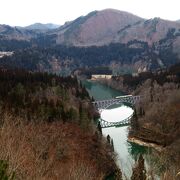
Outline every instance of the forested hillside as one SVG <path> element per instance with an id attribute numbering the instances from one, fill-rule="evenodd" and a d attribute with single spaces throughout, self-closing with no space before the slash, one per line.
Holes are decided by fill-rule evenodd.
<path id="1" fill-rule="evenodd" d="M 84 114 L 84 118 L 89 119 L 93 119 L 93 111 L 92 106 L 90 109 L 90 100 L 88 105 L 83 105 L 84 111 L 82 108 L 82 101 L 84 98 L 87 102 L 89 97 L 85 89 L 79 86 L 76 78 L 66 77 L 60 77 L 53 75 L 45 73 L 44 74 L 38 73 L 33 73 L 27 72 L 23 70 L 14 70 L 0 69 L 0 87 L 1 109 L 5 111 L 11 111 L 19 116 L 24 116 L 22 117 L 29 120 L 29 121 L 33 120 L 38 121 L 38 119 L 48 121 L 60 120 L 63 121 L 68 121 L 74 120 L 74 123 L 80 117 L 80 113 Z M 88 112 L 91 108 L 92 113 Z M 86 111 L 86 114 L 83 112 Z"/>
<path id="2" fill-rule="evenodd" d="M 156 72 L 146 72 L 135 75 L 137 76 L 127 75 L 115 76 L 110 80 L 100 81 L 116 89 L 120 89 L 131 94 L 136 95 L 140 95 L 141 99 L 140 103 L 137 103 L 135 107 L 135 113 L 133 118 L 131 122 L 131 127 L 129 133 L 129 140 L 133 142 L 139 143 L 139 141 L 147 143 L 152 143 L 154 147 L 161 147 L 161 153 L 155 153 L 155 162 L 155 167 L 152 173 L 160 173 L 163 179 L 176 179 L 177 174 L 180 167 L 179 165 L 180 153 L 179 151 L 180 147 L 180 115 L 179 111 L 180 107 L 180 64 L 173 66 L 168 69 L 160 70 Z"/>
<path id="3" fill-rule="evenodd" d="M 60 77 L 52 74 L 27 72 L 23 70 L 13 70 L 2 68 L 0 70 L 0 143 L 1 147 L 0 152 L 0 159 L 9 165 L 8 172 L 15 174 L 15 179 L 40 179 L 44 178 L 59 179 L 92 179 L 96 178 L 101 179 L 111 174 L 120 179 L 121 175 L 115 164 L 115 157 L 111 147 L 96 128 L 95 118 L 97 114 L 91 104 L 87 91 L 78 82 L 76 78 L 72 77 Z"/>
<path id="4" fill-rule="evenodd" d="M 159 55 L 155 54 L 156 49 L 150 48 L 147 43 L 136 41 L 134 41 L 127 44 L 111 44 L 107 46 L 95 47 L 97 46 L 89 47 L 77 47 L 57 46 L 42 48 L 44 47 L 39 47 L 27 48 L 15 51 L 13 55 L 8 57 L 6 56 L 0 59 L 0 65 L 6 67 L 15 67 L 22 68 L 27 70 L 34 71 L 51 72 L 64 75 L 68 75 L 72 73 L 72 71 L 81 70 L 80 72 L 89 71 L 90 68 L 101 67 L 106 67 L 114 73 L 112 74 L 121 74 L 125 71 L 129 69 L 129 73 L 137 72 L 141 72 L 150 70 L 154 70 L 158 68 L 168 67 L 174 64 L 179 62 L 178 55 L 173 52 L 170 46 L 165 52 L 164 48 L 159 50 Z M 138 47 L 132 47 L 132 46 L 138 44 Z"/>
<path id="5" fill-rule="evenodd" d="M 180 24 L 175 21 L 169 21 L 158 18 L 155 18 L 147 20 L 126 12 L 110 9 L 106 9 L 101 11 L 95 11 L 91 12 L 85 16 L 81 16 L 72 21 L 67 22 L 58 28 L 52 29 L 36 29 L 36 25 L 42 26 L 42 24 L 35 24 L 35 28 L 29 29 L 27 28 L 13 27 L 6 25 L 0 25 L 0 51 L 15 51 L 14 55 L 10 58 L 2 60 L 0 64 L 16 65 L 19 64 L 21 68 L 25 68 L 29 70 L 33 70 L 53 72 L 66 75 L 79 68 L 86 68 L 100 66 L 106 66 L 112 70 L 114 74 L 122 74 L 122 69 L 127 68 L 129 73 L 136 72 L 142 72 L 167 67 L 180 62 L 180 55 L 179 51 L 180 41 Z"/>

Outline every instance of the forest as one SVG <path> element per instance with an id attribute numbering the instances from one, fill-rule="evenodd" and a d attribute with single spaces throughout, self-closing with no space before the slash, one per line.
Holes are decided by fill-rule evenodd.
<path id="1" fill-rule="evenodd" d="M 35 72 L 29 72 L 19 69 L 12 69 L 0 68 L 0 142 L 1 146 L 0 153 L 0 171 L 1 177 L 8 179 L 62 179 L 76 179 L 83 180 L 88 178 L 93 180 L 94 178 L 103 179 L 110 175 L 112 175 L 118 179 L 121 179 L 121 173 L 115 163 L 115 155 L 112 148 L 105 138 L 102 137 L 101 132 L 97 129 L 96 120 L 98 114 L 92 105 L 90 98 L 86 90 L 77 79 L 76 77 L 61 77 L 54 74 Z"/>
<path id="2" fill-rule="evenodd" d="M 136 104 L 134 116 L 131 121 L 131 127 L 129 131 L 129 138 L 130 140 L 134 139 L 142 141 L 142 142 L 151 143 L 155 146 L 161 147 L 161 152 L 159 153 L 155 152 L 154 154 L 158 167 L 155 167 L 154 170 L 162 173 L 162 179 L 177 179 L 177 173 L 179 172 L 180 148 L 180 115 L 179 111 L 180 107 L 180 64 L 176 64 L 176 65 L 164 70 L 159 70 L 155 72 L 147 72 L 141 73 L 135 76 L 129 75 L 114 76 L 111 80 L 105 80 L 100 83 L 104 83 L 116 89 L 123 89 L 124 91 L 134 95 L 140 95 L 141 99 L 140 103 Z"/>
<path id="3" fill-rule="evenodd" d="M 42 47 L 37 47 L 21 49 L 15 51 L 14 55 L 10 57 L 5 57 L 1 59 L 0 64 L 12 67 L 18 67 L 29 70 L 40 70 L 39 66 L 42 66 L 44 71 L 52 71 L 51 63 L 54 58 L 57 60 L 61 67 L 67 60 L 71 62 L 66 66 L 72 70 L 82 67 L 88 67 L 105 66 L 109 65 L 111 61 L 119 61 L 122 63 L 131 63 L 131 59 L 135 56 L 139 56 L 146 50 L 143 48 L 130 48 L 126 45 L 120 44 L 110 44 L 110 45 L 99 47 L 94 46 L 92 47 L 70 47 L 59 45 L 52 47 L 40 48 Z"/>
<path id="4" fill-rule="evenodd" d="M 35 73 L 27 72 L 23 70 L 14 70 L 0 69 L 0 90 L 1 108 L 2 112 L 7 110 L 19 116 L 24 116 L 23 118 L 27 119 L 30 121 L 34 119 L 37 121 L 39 117 L 41 120 L 50 121 L 59 120 L 66 121 L 64 120 L 70 121 L 79 119 L 79 113 L 81 113 L 89 119 L 93 119 L 93 114 L 87 110 L 88 109 L 90 110 L 90 104 L 91 103 L 87 104 L 87 109 L 84 111 L 85 106 L 81 104 L 81 100 L 86 99 L 88 100 L 89 98 L 87 91 L 83 87 L 79 87 L 78 82 L 76 78 L 66 77 L 62 77 L 56 76 L 52 74 L 42 73 Z M 85 111 L 88 113 L 84 114 L 84 112 Z"/>
<path id="5" fill-rule="evenodd" d="M 154 70 L 162 67 L 162 65 L 158 62 L 160 57 L 164 67 L 168 67 L 180 61 L 179 60 L 178 56 L 172 51 L 172 47 L 170 46 L 165 50 L 162 48 L 158 49 L 160 56 L 155 53 L 157 51 L 153 47 L 149 47 L 146 43 L 137 41 L 133 41 L 126 44 L 114 43 L 107 45 L 99 47 L 95 46 L 87 47 L 74 47 L 62 45 L 56 45 L 43 47 L 29 42 L 32 45 L 30 46 L 25 42 L 21 42 L 18 46 L 14 41 L 16 49 L 13 49 L 13 41 L 12 43 L 12 48 L 7 49 L 1 48 L 1 50 L 14 51 L 13 56 L 9 57 L 5 57 L 1 58 L 0 65 L 6 67 L 16 67 L 21 68 L 32 71 L 38 71 L 51 72 L 59 74 L 63 71 L 68 71 L 68 74 L 76 70 L 81 69 L 87 69 L 88 72 L 90 68 L 101 67 L 107 67 L 111 68 L 111 64 L 114 63 L 122 65 L 127 65 L 132 66 L 132 70 L 136 72 L 139 67 L 146 66 L 146 68 L 150 70 Z M 138 67 L 136 67 L 138 62 L 142 64 Z"/>
<path id="6" fill-rule="evenodd" d="M 107 140 L 102 136 L 99 125 L 96 120 L 99 115 L 91 104 L 91 100 L 86 90 L 78 80 L 75 75 L 84 75 L 90 78 L 92 74 L 114 74 L 114 67 L 119 66 L 123 69 L 129 68 L 131 74 L 121 74 L 118 72 L 113 76 L 111 80 L 101 80 L 101 82 L 116 89 L 135 95 L 142 95 L 141 103 L 136 107 L 135 114 L 132 120 L 129 136 L 140 140 L 158 145 L 164 148 L 162 153 L 163 157 L 158 159 L 164 166 L 159 168 L 168 175 L 161 178 L 169 180 L 176 177 L 175 172 L 179 171 L 180 148 L 179 144 L 180 120 L 179 112 L 180 106 L 180 69 L 179 58 L 173 50 L 171 42 L 172 36 L 171 32 L 167 37 L 151 47 L 147 43 L 135 40 L 125 44 L 113 43 L 99 47 L 98 46 L 84 47 L 74 47 L 56 44 L 51 36 L 44 37 L 40 35 L 35 39 L 28 41 L 5 40 L 0 37 L 1 51 L 14 51 L 13 55 L 0 58 L 0 143 L 1 147 L 0 152 L 0 176 L 11 179 L 59 179 L 62 177 L 65 179 L 76 179 L 80 180 L 89 179 L 108 179 L 108 177 L 113 177 L 118 180 L 122 178 L 121 171 L 117 168 L 116 161 L 116 155 Z M 136 166 L 133 169 L 132 180 L 138 180 L 140 179 L 145 180 L 144 165 L 144 159 L 140 156 Z M 133 71 L 137 72 L 140 66 L 147 66 L 146 72 L 136 73 L 132 74 Z M 169 168 L 173 164 L 174 169 Z M 167 157 L 171 157 L 170 161 Z"/>

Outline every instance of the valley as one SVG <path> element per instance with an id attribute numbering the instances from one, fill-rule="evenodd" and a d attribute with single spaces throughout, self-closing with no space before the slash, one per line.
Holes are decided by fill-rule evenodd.
<path id="1" fill-rule="evenodd" d="M 0 159 L 0 174 L 6 180 L 27 179 L 100 180 L 119 180 L 123 179 L 140 180 L 152 179 L 163 180 L 179 180 L 180 140 L 180 39 L 180 21 L 171 21 L 158 18 L 146 19 L 127 12 L 113 9 L 105 9 L 90 12 L 88 14 L 67 22 L 63 25 L 48 23 L 36 23 L 25 27 L 0 24 Z M 126 102 L 121 102 L 103 109 L 99 109 L 92 103 L 96 100 L 117 99 L 117 95 L 131 97 L 140 97 L 140 101 L 136 103 Z M 102 120 L 111 122 L 122 121 L 131 116 L 126 124 L 110 127 L 103 127 Z"/>
<path id="2" fill-rule="evenodd" d="M 176 176 L 178 171 L 180 154 L 179 151 L 179 136 L 180 136 L 179 132 L 180 122 L 179 111 L 180 99 L 179 94 L 180 76 L 180 68 L 179 64 L 178 64 L 166 70 L 161 71 L 154 73 L 150 72 L 142 73 L 133 77 L 132 75 L 126 75 L 116 76 L 111 79 L 99 79 L 98 82 L 107 86 L 119 90 L 123 90 L 126 92 L 132 93 L 132 95 L 141 95 L 141 101 L 135 106 L 135 110 L 134 115 L 131 121 L 131 126 L 129 129 L 128 138 L 129 142 L 133 142 L 147 147 L 152 147 L 157 150 L 151 154 L 151 159 L 158 158 L 151 167 L 151 171 L 160 175 L 160 179 L 179 179 Z"/>
<path id="3" fill-rule="evenodd" d="M 180 24 L 175 21 L 169 21 L 157 18 L 147 20 L 129 13 L 111 9 L 107 9 L 102 11 L 94 11 L 85 16 L 82 16 L 59 27 L 54 26 L 52 29 L 44 29 L 40 27 L 31 28 L 31 26 L 23 28 L 13 27 L 6 25 L 0 25 L 0 51 L 15 51 L 20 56 L 21 61 L 25 61 L 25 57 L 28 51 L 31 56 L 37 56 L 35 65 L 37 70 L 40 65 L 42 71 L 49 71 L 54 72 L 52 65 L 54 61 L 57 61 L 58 67 L 55 73 L 59 73 L 63 70 L 67 70 L 71 72 L 79 68 L 88 68 L 102 65 L 107 67 L 117 74 L 122 72 L 121 67 L 129 68 L 131 72 L 139 72 L 168 67 L 179 62 L 180 62 L 179 45 L 180 47 Z M 31 64 L 32 60 L 26 57 L 26 61 Z M 44 64 L 39 62 L 41 58 L 43 62 L 47 62 Z M 71 63 L 66 64 L 66 60 Z M 16 53 L 13 58 L 16 59 Z M 61 66 L 65 63 L 65 67 Z M 9 62 L 11 65 L 11 58 Z M 42 26 L 44 24 L 38 24 Z"/>

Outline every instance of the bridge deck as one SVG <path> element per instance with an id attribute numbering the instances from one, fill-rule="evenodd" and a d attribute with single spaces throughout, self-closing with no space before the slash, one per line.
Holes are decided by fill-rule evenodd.
<path id="1" fill-rule="evenodd" d="M 118 96 L 117 98 L 104 100 L 94 101 L 93 103 L 98 110 L 101 109 L 105 109 L 114 104 L 119 104 L 125 102 L 129 103 L 134 105 L 134 104 L 140 100 L 140 96 L 136 96 L 129 95 L 125 96 Z"/>

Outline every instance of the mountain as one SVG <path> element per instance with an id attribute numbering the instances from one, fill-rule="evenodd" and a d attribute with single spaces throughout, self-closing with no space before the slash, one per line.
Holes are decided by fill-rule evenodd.
<path id="1" fill-rule="evenodd" d="M 73 46 L 99 46 L 106 45 L 112 43 L 127 43 L 136 40 L 146 42 L 150 45 L 156 43 L 161 40 L 166 38 L 169 32 L 174 31 L 174 35 L 176 35 L 176 38 L 174 38 L 173 43 L 177 40 L 176 44 L 179 44 L 180 23 L 173 21 L 169 21 L 158 18 L 151 19 L 147 20 L 129 13 L 122 11 L 111 9 L 106 9 L 101 11 L 94 11 L 85 16 L 82 16 L 72 21 L 67 22 L 63 25 L 58 28 L 57 29 L 58 25 L 50 24 L 43 24 L 39 23 L 33 24 L 24 28 L 11 27 L 6 25 L 0 25 L 0 38 L 4 39 L 27 40 L 31 40 L 43 43 L 45 45 L 49 42 L 50 38 L 53 44 L 59 44 Z"/>
<path id="2" fill-rule="evenodd" d="M 30 30 L 17 27 L 12 27 L 8 25 L 0 25 L 0 51 L 15 51 L 19 49 L 23 49 L 28 47 L 32 47 L 34 44 L 38 44 L 33 42 L 37 39 L 41 36 L 43 32 L 38 30 Z"/>
<path id="3" fill-rule="evenodd" d="M 100 11 L 94 11 L 85 16 L 81 16 L 73 21 L 66 23 L 62 26 L 49 34 L 54 36 L 57 44 L 64 44 L 74 46 L 100 46 L 112 43 L 127 43 L 131 41 L 136 40 L 146 42 L 150 45 L 157 42 L 162 39 L 166 38 L 167 34 L 172 30 L 175 29 L 175 34 L 178 34 L 180 31 L 180 24 L 175 21 L 171 21 L 165 20 L 159 18 L 155 18 L 147 20 L 126 12 L 112 9 L 107 9 Z"/>
<path id="4" fill-rule="evenodd" d="M 115 39 L 115 42 L 128 43 L 128 42 L 133 40 L 137 40 L 145 42 L 148 42 L 149 45 L 151 45 L 155 42 L 157 42 L 162 39 L 164 39 L 171 30 L 174 31 L 174 34 L 180 33 L 180 24 L 176 22 L 164 20 L 159 18 L 155 18 L 153 19 L 145 20 L 140 22 L 133 25 L 129 25 L 129 26 L 124 28 L 119 31 L 118 32 Z"/>
<path id="5" fill-rule="evenodd" d="M 160 59 L 163 57 L 164 59 L 164 54 L 172 54 L 168 56 L 174 57 L 177 55 L 176 59 L 180 57 L 180 24 L 175 21 L 171 21 L 160 19 L 161 18 L 145 19 L 141 18 L 129 13 L 117 10 L 111 9 L 106 9 L 101 11 L 94 11 L 90 13 L 86 16 L 82 16 L 78 18 L 73 21 L 69 22 L 57 29 L 51 32 L 48 36 L 54 36 L 54 40 L 58 44 L 63 44 L 71 46 L 80 46 L 78 47 L 87 46 L 99 46 L 108 45 L 111 43 L 117 43 L 130 44 L 130 49 L 131 47 L 138 48 L 144 46 L 145 42 L 158 57 L 160 53 Z M 159 64 L 163 65 L 159 59 Z M 166 58 L 166 63 L 168 60 Z"/>
<path id="6" fill-rule="evenodd" d="M 37 23 L 24 27 L 25 29 L 34 30 L 46 30 L 55 29 L 61 26 L 59 25 L 50 23 L 44 24 L 40 23 Z"/>
<path id="7" fill-rule="evenodd" d="M 7 25 L 0 25 L 0 40 L 11 40 L 26 41 L 30 41 L 30 40 L 38 38 L 43 35 L 46 36 L 48 35 L 46 34 L 48 30 L 54 29 L 60 26 L 53 24 L 43 24 L 37 23 L 26 27 L 20 27 L 16 26 L 14 27 Z"/>
<path id="8" fill-rule="evenodd" d="M 106 9 L 101 11 L 94 11 L 85 16 L 82 16 L 72 21 L 67 22 L 58 28 L 54 29 L 40 29 L 39 25 L 33 27 L 38 29 L 31 29 L 12 27 L 5 25 L 0 25 L 0 50 L 5 51 L 15 51 L 20 49 L 20 52 L 14 53 L 13 57 L 9 59 L 9 63 L 6 58 L 1 60 L 1 63 L 9 65 L 16 64 L 17 67 L 21 64 L 22 68 L 26 67 L 29 70 L 33 71 L 34 69 L 38 70 L 61 73 L 65 71 L 69 74 L 76 69 L 83 67 L 91 68 L 104 66 L 113 68 L 113 72 L 128 66 L 136 71 L 141 72 L 150 69 L 164 68 L 174 64 L 180 62 L 180 22 L 164 20 L 159 18 L 155 18 L 147 20 L 129 13 L 112 9 Z M 26 48 L 32 48 L 25 51 L 21 51 L 21 50 Z M 29 62 L 27 67 L 27 58 Z M 17 62 L 14 61 L 15 58 Z"/>
<path id="9" fill-rule="evenodd" d="M 113 41 L 114 37 L 120 29 L 122 29 L 127 26 L 135 24 L 135 23 L 143 21 L 144 19 L 126 12 L 116 10 L 112 9 L 105 9 L 107 10 L 98 11 L 94 11 L 85 16 L 82 16 L 78 18 L 73 21 L 67 23 L 63 26 L 53 32 L 53 34 L 56 34 L 57 36 L 56 42 L 59 44 L 63 44 L 79 46 L 103 45 L 106 44 L 110 43 Z"/>
<path id="10" fill-rule="evenodd" d="M 15 40 L 25 40 L 27 41 L 31 39 L 36 37 L 37 34 L 38 33 L 32 30 L 30 30 L 20 29 L 16 27 L 12 27 L 8 25 L 0 25 L 0 39 Z"/>

